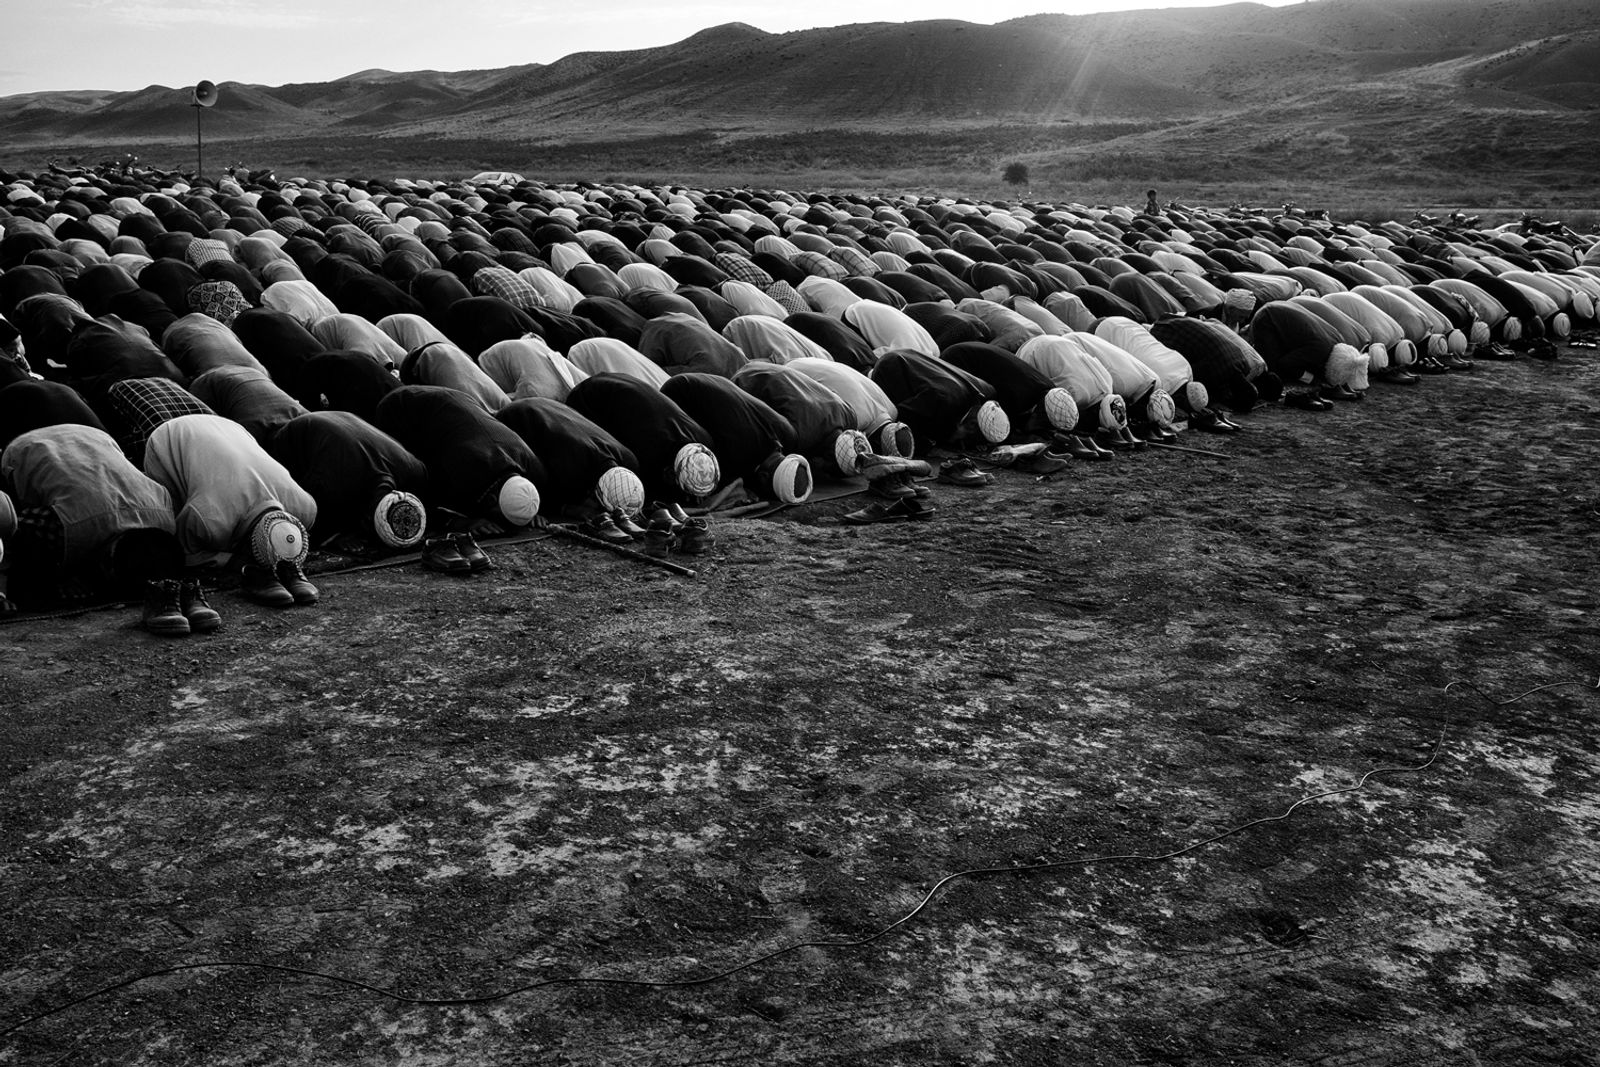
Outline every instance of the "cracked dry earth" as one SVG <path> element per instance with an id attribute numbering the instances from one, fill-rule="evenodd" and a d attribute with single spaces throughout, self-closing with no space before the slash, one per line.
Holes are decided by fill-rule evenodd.
<path id="1" fill-rule="evenodd" d="M 1226 458 L 1150 450 L 1039 480 L 1003 469 L 984 490 L 938 487 L 934 522 L 855 528 L 839 522 L 851 499 L 716 525 L 718 544 L 692 579 L 559 540 L 496 547 L 497 570 L 463 581 L 404 567 L 325 576 L 321 606 L 276 613 L 224 594 L 222 632 L 175 642 L 143 635 L 130 609 L 0 626 L 5 709 L 0 720 L 0 1030 L 137 975 L 200 962 L 266 963 L 341 975 L 422 999 L 491 994 L 557 977 L 693 979 L 802 940 L 862 939 L 906 914 L 945 873 L 1063 860 L 1076 865 L 952 882 L 914 921 L 859 949 L 804 948 L 700 987 L 555 986 L 472 1006 L 420 1006 L 281 970 L 205 967 L 150 977 L 4 1033 L 0 1064 L 822 1064 L 1503 1065 L 1600 1063 L 1600 691 L 1596 616 L 1600 359 L 1571 349 L 1557 363 L 1495 363 L 1319 414 L 1264 408 L 1237 438 L 1183 437 Z M 1105 855 L 1169 853 L 1327 790 L 1350 786 L 1365 784 L 1172 859 L 1078 863 Z"/>

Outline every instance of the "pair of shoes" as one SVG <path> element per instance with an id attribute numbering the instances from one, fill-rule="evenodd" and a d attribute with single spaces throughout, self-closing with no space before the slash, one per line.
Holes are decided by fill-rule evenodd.
<path id="1" fill-rule="evenodd" d="M 1380 379 L 1391 383 L 1407 385 L 1415 385 L 1421 381 L 1420 375 L 1411 372 L 1402 368 L 1395 367 L 1383 374 Z"/>
<path id="2" fill-rule="evenodd" d="M 296 602 L 293 594 L 279 579 L 275 571 L 251 563 L 244 566 L 241 577 L 241 592 L 246 598 L 269 607 L 284 608 L 293 606 Z"/>
<path id="3" fill-rule="evenodd" d="M 715 546 L 715 536 L 710 532 L 708 522 L 703 518 L 690 518 L 686 517 L 677 535 L 677 549 L 681 552 L 694 555 L 703 554 Z"/>
<path id="4" fill-rule="evenodd" d="M 290 597 L 294 597 L 294 602 L 301 606 L 314 605 L 322 596 L 312 584 L 299 564 L 289 560 L 278 560 L 278 584 L 283 585 L 283 589 L 290 590 Z"/>
<path id="5" fill-rule="evenodd" d="M 180 609 L 188 621 L 192 633 L 212 633 L 221 627 L 221 615 L 209 604 L 204 590 L 198 579 L 188 578 L 180 582 L 179 601 Z"/>
<path id="6" fill-rule="evenodd" d="M 896 523 L 906 521 L 929 521 L 937 514 L 937 507 L 927 500 L 913 496 L 891 501 L 881 501 L 870 503 L 865 507 L 842 516 L 842 522 L 852 525 L 862 525 L 884 523 Z"/>
<path id="7" fill-rule="evenodd" d="M 492 563 L 470 534 L 458 533 L 429 538 L 423 543 L 422 562 L 426 568 L 442 573 L 465 574 L 491 568 Z"/>
<path id="8" fill-rule="evenodd" d="M 856 473 L 870 482 L 891 475 L 910 475 L 914 477 L 927 477 L 932 475 L 932 469 L 925 461 L 900 457 L 881 456 L 875 453 L 866 453 L 858 456 Z"/>
<path id="9" fill-rule="evenodd" d="M 577 527 L 578 532 L 610 544 L 631 544 L 634 539 L 631 535 L 619 528 L 611 514 L 603 512 L 586 520 Z"/>
<path id="10" fill-rule="evenodd" d="M 669 534 L 675 534 L 681 525 L 681 520 L 677 518 L 667 504 L 656 501 L 647 505 L 641 517 L 645 520 L 647 540 L 650 528 L 659 526 L 667 530 Z"/>
<path id="11" fill-rule="evenodd" d="M 1323 399 L 1311 392 L 1302 390 L 1284 394 L 1283 402 L 1286 406 L 1303 410 L 1320 411 L 1331 410 L 1334 405 L 1329 401 Z"/>
<path id="12" fill-rule="evenodd" d="M 882 501 L 870 503 L 865 507 L 842 516 L 842 521 L 847 524 L 858 525 L 899 522 L 905 521 L 911 517 L 902 500 L 897 500 L 892 502 Z"/>
<path id="13" fill-rule="evenodd" d="M 938 475 L 938 481 L 965 487 L 979 487 L 989 485 L 993 479 L 984 472 L 978 470 L 972 461 L 964 456 L 942 463 Z"/>
<path id="14" fill-rule="evenodd" d="M 319 590 L 306 576 L 299 562 L 280 560 L 276 569 L 276 579 L 290 594 L 294 604 L 305 606 L 317 603 L 319 599 Z"/>
<path id="15" fill-rule="evenodd" d="M 616 528 L 625 534 L 632 540 L 637 541 L 643 538 L 645 531 L 644 527 L 638 524 L 626 511 L 619 507 L 614 509 L 610 513 L 610 517 Z"/>
<path id="16" fill-rule="evenodd" d="M 990 465 L 1008 468 L 1019 465 L 1029 457 L 1041 450 L 1037 443 L 1027 443 L 1025 444 L 1001 444 L 989 450 L 985 455 L 985 462 Z"/>
<path id="17" fill-rule="evenodd" d="M 1047 451 L 1037 453 L 1022 457 L 1015 462 L 1015 469 L 1040 477 L 1044 477 L 1058 472 L 1070 466 L 1069 460 L 1063 455 L 1053 455 Z"/>
<path id="18" fill-rule="evenodd" d="M 894 500 L 915 495 L 916 490 L 910 476 L 904 473 L 900 473 L 869 481 L 869 492 L 887 499 Z"/>
<path id="19" fill-rule="evenodd" d="M 1222 434 L 1230 434 L 1239 432 L 1242 428 L 1239 424 L 1233 422 L 1222 412 L 1208 409 L 1191 417 L 1190 423 L 1194 428 L 1206 432 Z"/>
<path id="20" fill-rule="evenodd" d="M 478 544 L 471 533 L 463 532 L 452 535 L 454 540 L 457 551 L 468 563 L 470 571 L 475 573 L 493 568 L 494 564 L 490 558 Z"/>
<path id="21" fill-rule="evenodd" d="M 1326 400 L 1345 402 L 1360 401 L 1363 396 L 1347 385 L 1335 386 L 1324 387 L 1320 395 Z"/>
<path id="22" fill-rule="evenodd" d="M 275 569 L 270 571 L 255 564 L 246 564 L 242 573 L 241 592 L 248 598 L 270 607 L 290 607 L 298 604 L 303 606 L 317 603 L 319 596 L 318 588 L 307 578 L 298 561 L 279 560 Z"/>
<path id="23" fill-rule="evenodd" d="M 1057 435 L 1052 442 L 1052 448 L 1058 453 L 1064 453 L 1079 459 L 1091 461 L 1105 461 L 1113 458 L 1113 453 L 1096 445 L 1089 437 L 1075 435 Z"/>
<path id="24" fill-rule="evenodd" d="M 461 532 L 428 539 L 425 543 L 422 558 L 423 564 L 430 569 L 445 573 L 473 573 L 493 568 L 493 563 L 470 533 Z"/>
<path id="25" fill-rule="evenodd" d="M 1178 441 L 1178 433 L 1163 426 L 1152 424 L 1143 431 L 1145 439 L 1149 442 L 1161 444 L 1170 444 Z"/>
<path id="26" fill-rule="evenodd" d="M 145 597 L 141 620 L 142 627 L 153 634 L 164 636 L 188 636 L 191 632 L 191 624 L 181 605 L 181 584 L 176 580 L 151 580 L 146 583 Z"/>
<path id="27" fill-rule="evenodd" d="M 668 510 L 664 506 L 656 514 L 644 532 L 641 545 L 641 552 L 656 558 L 665 558 L 676 545 L 678 526 L 673 521 Z"/>
<path id="28" fill-rule="evenodd" d="M 1429 355 L 1418 359 L 1412 366 L 1420 373 L 1437 375 L 1448 373 L 1449 368 L 1437 359 Z"/>

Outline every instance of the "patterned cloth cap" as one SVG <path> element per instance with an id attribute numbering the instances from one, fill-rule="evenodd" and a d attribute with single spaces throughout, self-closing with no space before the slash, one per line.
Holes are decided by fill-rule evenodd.
<path id="1" fill-rule="evenodd" d="M 226 325 L 230 325 L 243 312 L 250 309 L 251 305 L 240 289 L 232 281 L 204 281 L 190 288 L 186 295 L 190 310 L 207 315 Z"/>

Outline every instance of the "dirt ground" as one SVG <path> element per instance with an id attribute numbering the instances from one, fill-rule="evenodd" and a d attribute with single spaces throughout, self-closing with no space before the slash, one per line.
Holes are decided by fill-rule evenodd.
<path id="1" fill-rule="evenodd" d="M 692 579 L 555 538 L 493 548 L 498 569 L 466 580 L 407 566 L 325 576 L 319 607 L 273 612 L 224 593 L 220 634 L 172 641 L 144 635 L 131 608 L 0 626 L 0 1065 L 569 1064 L 1597 1065 L 1600 1057 L 1600 652 L 1595 559 L 1600 555 L 1600 356 L 1571 348 L 1556 362 L 1491 363 L 1318 413 L 1262 408 L 1238 437 L 1183 436 L 1225 459 L 1153 449 L 1039 479 L 1003 469 L 988 489 L 937 488 L 933 522 L 848 527 L 848 498 L 715 525 L 718 543 Z M 324 971 L 421 999 L 491 995 L 554 977 L 694 979 L 800 940 L 864 938 L 908 913 L 941 876 L 965 869 L 1168 853 L 1383 768 L 1400 768 L 1171 860 L 1106 861 L 953 881 L 910 923 L 862 948 L 805 948 L 696 988 L 553 986 L 477 1005 L 418 1005 L 280 969 L 202 967 L 140 980 L 15 1029 L 31 1017 L 143 974 L 207 961 Z"/>

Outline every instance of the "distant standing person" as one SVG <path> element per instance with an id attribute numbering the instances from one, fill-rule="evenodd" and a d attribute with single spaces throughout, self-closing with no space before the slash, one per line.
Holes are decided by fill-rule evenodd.
<path id="1" fill-rule="evenodd" d="M 1153 189 L 1147 190 L 1147 201 L 1144 208 L 1144 213 L 1148 215 L 1160 215 L 1161 211 L 1157 196 L 1157 191 Z"/>

